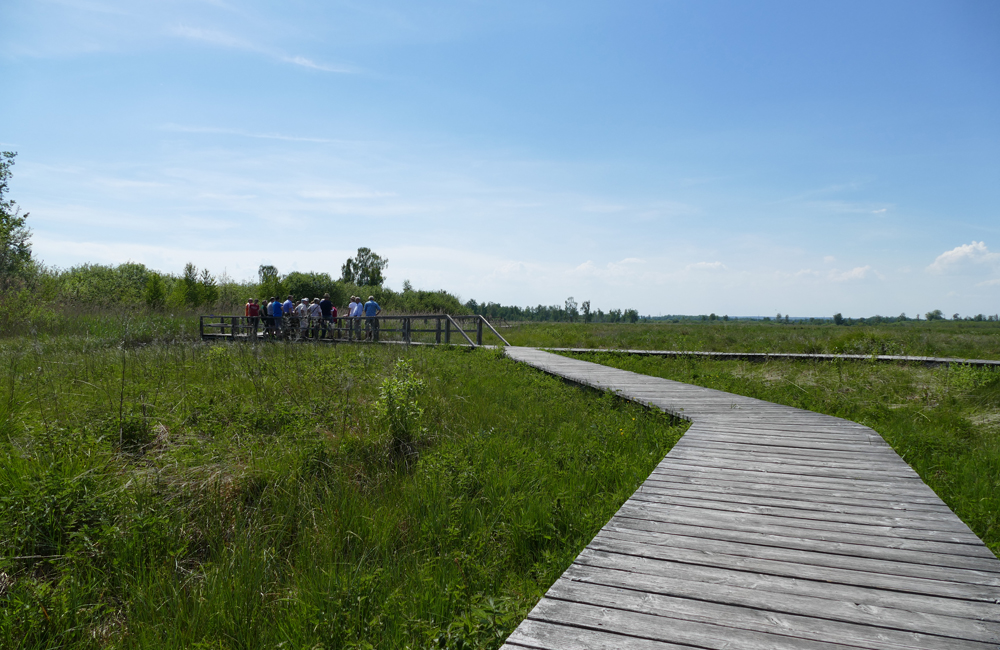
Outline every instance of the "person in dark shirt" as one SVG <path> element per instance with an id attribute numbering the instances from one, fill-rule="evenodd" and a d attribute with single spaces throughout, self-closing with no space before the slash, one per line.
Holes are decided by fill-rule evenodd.
<path id="1" fill-rule="evenodd" d="M 321 311 L 321 319 L 320 337 L 325 339 L 327 335 L 328 329 L 332 334 L 333 303 L 331 302 L 329 293 L 325 293 L 319 303 Z"/>

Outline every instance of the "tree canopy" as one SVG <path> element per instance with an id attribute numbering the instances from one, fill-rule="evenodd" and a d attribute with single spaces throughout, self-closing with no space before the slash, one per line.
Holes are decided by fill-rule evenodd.
<path id="1" fill-rule="evenodd" d="M 348 258 L 342 267 L 342 280 L 349 283 L 353 283 L 359 286 L 381 286 L 384 281 L 382 272 L 389 262 L 366 247 L 360 247 L 355 258 Z"/>
<path id="2" fill-rule="evenodd" d="M 21 214 L 20 207 L 12 200 L 4 198 L 8 191 L 8 182 L 12 174 L 11 170 L 17 153 L 7 151 L 0 153 L 0 281 L 4 284 L 15 278 L 23 275 L 31 266 L 30 230 L 26 225 L 28 213 Z"/>

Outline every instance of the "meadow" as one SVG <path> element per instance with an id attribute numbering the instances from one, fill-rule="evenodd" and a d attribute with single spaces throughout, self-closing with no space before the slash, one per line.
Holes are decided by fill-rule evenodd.
<path id="1" fill-rule="evenodd" d="M 86 334 L 41 334 L 0 340 L 0 646 L 7 648 L 276 648 L 496 648 L 677 440 L 685 426 L 661 414 L 555 380 L 489 350 L 305 344 L 206 344 L 192 340 L 174 319 L 108 319 L 92 323 Z"/>
<path id="2" fill-rule="evenodd" d="M 507 360 L 499 350 L 358 345 L 203 343 L 197 339 L 197 320 L 186 314 L 88 312 L 23 322 L 0 345 L 0 648 L 270 647 L 349 648 L 496 648 L 683 433 L 685 424 L 614 397 L 573 386 Z M 876 429 L 996 554 L 1000 550 L 1000 373 L 989 370 L 862 362 L 724 361 L 650 358 L 594 351 L 581 358 L 853 419 Z M 996 323 L 904 323 L 871 327 L 729 321 L 638 324 L 535 323 L 501 330 L 513 344 L 583 347 L 928 354 L 999 358 Z"/>
<path id="3" fill-rule="evenodd" d="M 706 360 L 694 357 L 668 358 L 598 352 L 572 355 L 605 365 L 694 384 L 849 419 L 875 429 L 965 523 L 1000 557 L 1000 369 L 959 365 L 928 367 L 914 364 L 837 361 L 830 362 L 774 360 L 763 363 Z"/>
<path id="4" fill-rule="evenodd" d="M 737 320 L 715 321 L 652 322 L 631 324 L 589 323 L 521 323 L 501 330 L 501 334 L 513 345 L 573 348 L 673 350 L 738 352 L 881 354 L 1000 359 L 1000 323 L 993 321 L 907 321 L 888 324 L 840 326 L 831 323 L 820 323 Z"/>

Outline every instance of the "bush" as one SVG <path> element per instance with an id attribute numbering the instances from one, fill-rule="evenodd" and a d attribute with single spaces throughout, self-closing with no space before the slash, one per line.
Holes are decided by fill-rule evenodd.
<path id="1" fill-rule="evenodd" d="M 398 359 L 395 364 L 392 375 L 382 380 L 379 389 L 379 398 L 376 404 L 377 419 L 388 435 L 391 448 L 394 453 L 408 456 L 415 453 L 415 443 L 421 431 L 420 421 L 424 411 L 418 405 L 417 398 L 424 387 L 424 382 L 416 377 L 409 361 L 404 359 Z"/>

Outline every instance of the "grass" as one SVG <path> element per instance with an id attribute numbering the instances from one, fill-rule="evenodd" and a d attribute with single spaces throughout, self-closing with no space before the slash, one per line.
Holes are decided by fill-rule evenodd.
<path id="1" fill-rule="evenodd" d="M 179 330 L 170 322 L 98 321 L 86 334 L 8 338 L 0 342 L 0 644 L 12 648 L 276 648 L 496 647 L 679 438 L 684 428 L 662 414 L 560 382 L 487 350 L 404 348 L 395 346 L 229 345 L 170 340 Z"/>
<path id="2" fill-rule="evenodd" d="M 831 324 L 785 323 L 757 321 L 687 321 L 678 323 L 601 324 L 567 323 L 526 323 L 503 329 L 500 333 L 513 345 L 576 348 L 633 349 L 750 352 L 889 354 L 1000 359 L 1000 323 L 964 321 L 912 321 L 874 326 L 838 326 Z"/>
<path id="3" fill-rule="evenodd" d="M 852 361 L 826 362 L 776 360 L 763 363 L 706 360 L 693 357 L 673 358 L 644 357 L 609 353 L 586 353 L 579 357 L 609 366 L 695 384 L 853 420 L 875 429 L 996 555 L 1000 556 L 1000 369 L 961 366 L 930 368 L 917 365 L 885 364 Z"/>

